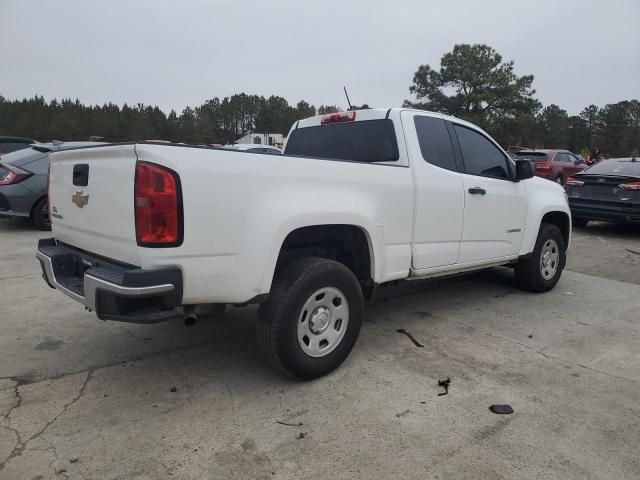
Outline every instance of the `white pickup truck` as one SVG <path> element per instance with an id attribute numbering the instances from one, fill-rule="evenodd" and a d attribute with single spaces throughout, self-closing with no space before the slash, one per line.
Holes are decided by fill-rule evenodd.
<path id="1" fill-rule="evenodd" d="M 541 293 L 554 287 L 564 268 L 572 220 L 562 186 L 536 177 L 529 161 L 514 162 L 486 133 L 468 122 L 434 113 L 403 109 L 374 109 L 345 112 L 301 120 L 292 126 L 283 156 L 144 142 L 69 150 L 51 155 L 49 197 L 53 238 L 40 241 L 37 252 L 46 282 L 95 312 L 100 319 L 150 323 L 179 317 L 193 319 L 215 305 L 261 304 L 257 332 L 258 344 L 276 366 L 296 378 L 314 378 L 333 370 L 346 358 L 356 342 L 362 322 L 364 299 L 370 299 L 378 285 L 404 279 L 420 279 L 502 265 L 514 266 L 516 282 L 523 288 Z"/>

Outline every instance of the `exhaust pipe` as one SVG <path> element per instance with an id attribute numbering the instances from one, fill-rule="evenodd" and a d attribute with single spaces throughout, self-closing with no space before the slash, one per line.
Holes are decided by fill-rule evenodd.
<path id="1" fill-rule="evenodd" d="M 192 307 L 187 310 L 185 310 L 184 317 L 184 323 L 186 327 L 194 326 L 197 322 L 197 315 L 195 310 L 196 309 Z"/>

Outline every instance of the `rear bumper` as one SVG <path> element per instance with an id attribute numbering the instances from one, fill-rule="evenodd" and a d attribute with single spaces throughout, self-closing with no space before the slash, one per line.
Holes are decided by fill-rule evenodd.
<path id="1" fill-rule="evenodd" d="M 609 204 L 582 202 L 575 201 L 569 196 L 569 205 L 573 217 L 591 220 L 596 220 L 620 222 L 640 222 L 640 206 L 626 204 L 618 206 Z"/>
<path id="2" fill-rule="evenodd" d="M 101 320 L 114 320 L 135 323 L 157 323 L 181 316 L 177 310 L 182 300 L 182 274 L 179 268 L 166 268 L 155 270 L 145 270 L 116 263 L 66 245 L 56 243 L 54 239 L 44 239 L 39 241 L 36 257 L 40 262 L 44 279 L 50 287 L 57 289 L 96 313 Z"/>

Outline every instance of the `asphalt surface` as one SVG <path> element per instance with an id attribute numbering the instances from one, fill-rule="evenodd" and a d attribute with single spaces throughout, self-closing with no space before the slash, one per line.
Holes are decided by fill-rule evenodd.
<path id="1" fill-rule="evenodd" d="M 296 383 L 271 370 L 256 350 L 254 336 L 255 308 L 237 309 L 186 328 L 179 322 L 148 326 L 101 322 L 74 302 L 43 284 L 33 250 L 40 235 L 19 222 L 0 221 L 0 475 L 0 479 L 213 479 L 376 478 L 499 479 L 503 478 L 640 479 L 640 253 L 640 230 L 597 223 L 575 231 L 567 270 L 555 290 L 538 296 L 514 289 L 511 270 L 501 269 L 460 277 L 414 284 L 368 306 L 362 334 L 347 363 L 329 376 L 312 382 Z M 511 404 L 514 414 L 498 416 L 488 410 L 492 404 Z M 439 396 L 438 380 L 450 377 L 449 395 Z M 418 347 L 396 329 L 409 331 L 424 347 Z"/>

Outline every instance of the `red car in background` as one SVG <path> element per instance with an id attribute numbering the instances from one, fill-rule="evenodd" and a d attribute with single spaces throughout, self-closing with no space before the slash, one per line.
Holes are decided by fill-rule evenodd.
<path id="1" fill-rule="evenodd" d="M 511 154 L 515 159 L 527 159 L 534 162 L 535 170 L 535 175 L 556 182 L 561 185 L 564 185 L 566 180 L 573 175 L 587 168 L 586 162 L 581 157 L 566 150 L 552 149 L 543 149 L 539 150 L 521 150 Z"/>

